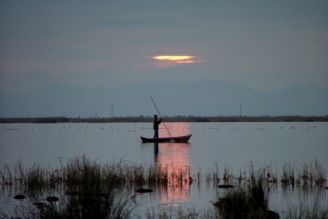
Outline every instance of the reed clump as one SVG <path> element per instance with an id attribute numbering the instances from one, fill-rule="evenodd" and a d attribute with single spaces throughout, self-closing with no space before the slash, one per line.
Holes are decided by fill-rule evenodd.
<path id="1" fill-rule="evenodd" d="M 296 180 L 295 177 L 295 173 L 294 169 L 289 162 L 288 164 L 284 164 L 283 168 L 282 169 L 282 174 L 281 179 L 280 181 L 283 187 L 284 188 L 285 188 L 289 185 L 291 185 L 293 188 L 295 185 Z"/>
<path id="2" fill-rule="evenodd" d="M 79 190 L 79 194 L 72 194 L 67 197 L 66 200 L 58 204 L 52 203 L 44 206 L 40 209 L 39 214 L 39 219 L 68 219 L 73 218 L 77 219 L 100 218 L 98 219 L 117 218 L 128 218 L 134 207 L 133 203 L 131 201 L 128 196 L 123 196 L 115 193 L 114 189 L 109 189 L 105 190 L 96 186 L 92 185 L 87 185 L 82 188 L 88 191 Z"/>
<path id="3" fill-rule="evenodd" d="M 14 177 L 12 172 L 9 166 L 10 165 L 5 164 L 1 169 L 0 173 L 1 179 L 1 185 L 4 186 L 10 186 L 14 185 Z"/>
<path id="4" fill-rule="evenodd" d="M 26 188 L 30 191 L 36 190 L 40 188 L 44 188 L 48 183 L 49 182 L 50 184 L 50 179 L 47 178 L 48 172 L 47 174 L 47 170 L 43 169 L 38 165 L 34 165 L 29 169 L 28 169 L 25 175 L 27 176 L 24 178 L 23 179 L 23 183 L 28 187 Z"/>
<path id="5" fill-rule="evenodd" d="M 273 212 L 268 210 L 268 194 L 266 190 L 264 181 L 262 177 L 257 178 L 252 177 L 250 181 L 244 186 L 229 190 L 222 195 L 219 194 L 215 203 L 214 204 L 219 210 L 219 212 L 222 218 L 280 218 L 277 214 Z"/>
<path id="6" fill-rule="evenodd" d="M 302 169 L 298 171 L 297 178 L 297 184 L 301 185 L 304 187 L 311 187 L 316 186 L 321 187 L 325 187 L 326 181 L 327 183 L 326 173 L 324 169 L 320 163 L 316 160 L 315 161 L 310 163 L 311 164 L 303 164 L 303 165 Z"/>

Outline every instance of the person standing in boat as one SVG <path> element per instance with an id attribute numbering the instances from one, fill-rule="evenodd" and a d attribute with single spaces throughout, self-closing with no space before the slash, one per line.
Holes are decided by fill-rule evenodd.
<path id="1" fill-rule="evenodd" d="M 158 139 L 159 136 L 158 135 L 159 126 L 162 121 L 162 119 L 159 119 L 158 121 L 158 116 L 156 115 L 154 115 L 153 130 L 154 128 L 154 139 Z"/>

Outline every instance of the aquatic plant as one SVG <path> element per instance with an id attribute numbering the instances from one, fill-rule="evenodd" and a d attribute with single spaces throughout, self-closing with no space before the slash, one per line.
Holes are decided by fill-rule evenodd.
<path id="1" fill-rule="evenodd" d="M 8 185 L 12 184 L 13 180 L 12 175 L 10 169 L 8 165 L 4 165 L 2 169 L 1 170 L 0 174 L 1 178 L 1 185 Z"/>
<path id="2" fill-rule="evenodd" d="M 92 192 L 83 192 L 76 195 L 70 195 L 67 200 L 62 203 L 57 205 L 52 203 L 41 209 L 39 215 L 40 219 L 67 219 L 71 218 L 80 219 L 97 218 L 101 219 L 112 218 L 128 218 L 130 214 L 134 208 L 134 204 L 133 204 L 128 196 L 123 196 L 115 194 L 113 190 L 105 193 L 99 187 L 96 191 Z"/>
<path id="3" fill-rule="evenodd" d="M 298 170 L 298 172 L 296 182 L 298 185 L 302 185 L 303 187 L 314 186 L 324 187 L 327 180 L 326 176 L 326 172 L 319 162 L 316 160 L 308 164 L 304 163 L 302 169 Z"/>
<path id="4" fill-rule="evenodd" d="M 327 180 L 326 175 L 326 173 L 324 169 L 320 163 L 319 163 L 316 159 L 314 163 L 315 177 L 315 183 L 317 186 L 324 187 Z"/>
<path id="5" fill-rule="evenodd" d="M 89 160 L 84 156 L 69 161 L 67 165 L 55 170 L 47 169 L 42 169 L 39 165 L 34 165 L 25 172 L 21 184 L 21 186 L 27 189 L 27 192 L 35 194 L 35 190 L 40 190 L 50 185 L 56 186 L 60 185 L 63 191 L 66 191 L 65 195 L 55 196 L 49 196 L 43 200 L 48 202 L 35 202 L 35 207 L 30 206 L 30 209 L 25 210 L 23 216 L 27 218 L 44 218 L 50 219 L 55 218 L 61 219 L 72 218 L 80 219 L 89 218 L 127 218 L 130 213 L 133 209 L 134 205 L 128 195 L 117 194 L 116 190 L 123 177 L 130 175 L 128 174 L 121 174 L 114 169 L 108 166 L 104 167 L 96 162 Z M 38 215 L 35 217 L 35 211 L 30 210 L 38 208 Z M 115 177 L 109 178 L 108 173 Z M 116 180 L 117 177 L 121 177 L 119 181 Z"/>
<path id="6" fill-rule="evenodd" d="M 275 214 L 268 210 L 268 194 L 266 191 L 265 185 L 262 177 L 257 178 L 252 178 L 246 187 L 240 187 L 226 191 L 223 196 L 219 193 L 215 203 L 214 204 L 219 210 L 219 212 L 222 218 L 268 218 L 270 214 Z"/>
<path id="7" fill-rule="evenodd" d="M 294 167 L 293 169 L 290 163 L 286 164 L 285 163 L 282 169 L 283 172 L 282 173 L 281 179 L 280 181 L 283 187 L 284 188 L 290 185 L 294 187 L 295 183 L 295 178 Z"/>
<path id="8" fill-rule="evenodd" d="M 27 170 L 26 175 L 25 173 L 26 177 L 24 179 L 23 177 L 23 182 L 27 187 L 28 190 L 34 190 L 42 188 L 46 186 L 48 181 L 47 178 L 47 172 L 44 168 L 43 170 L 39 165 L 34 164 L 31 168 Z"/>
<path id="9" fill-rule="evenodd" d="M 316 161 L 304 165 L 300 168 L 296 168 L 289 163 L 284 164 L 280 177 L 272 173 L 270 166 L 255 172 L 254 164 L 250 161 L 249 172 L 240 170 L 239 176 L 234 176 L 232 168 L 222 167 L 221 172 L 218 164 L 215 165 L 214 170 L 206 172 L 200 169 L 192 174 L 189 166 L 181 168 L 173 165 L 152 165 L 148 166 L 125 161 L 102 163 L 88 159 L 85 155 L 70 160 L 56 168 L 45 167 L 35 164 L 28 168 L 24 168 L 22 162 L 18 161 L 14 168 L 4 165 L 0 167 L 0 188 L 14 191 L 11 197 L 18 195 L 25 195 L 24 202 L 38 203 L 33 207 L 38 209 L 39 215 L 43 215 L 43 218 L 65 218 L 69 217 L 77 218 L 81 215 L 100 218 L 105 218 L 109 215 L 129 215 L 134 207 L 128 194 L 139 188 L 146 188 L 153 191 L 157 188 L 178 187 L 189 185 L 195 182 L 199 184 L 205 181 L 208 185 L 212 185 L 216 188 L 221 182 L 224 186 L 231 185 L 232 189 L 225 191 L 223 196 L 218 196 L 215 205 L 220 210 L 220 214 L 227 215 L 232 213 L 233 209 L 239 209 L 240 215 L 236 216 L 251 215 L 264 216 L 268 215 L 267 206 L 267 188 L 280 185 L 284 188 L 295 185 L 302 189 L 307 188 L 326 189 L 326 173 L 323 167 Z M 175 218 L 202 218 L 195 212 L 181 212 L 180 216 L 175 214 Z M 128 190 L 127 197 L 121 197 L 117 191 Z M 53 196 L 56 201 L 50 202 L 45 201 L 47 196 Z M 156 218 L 157 216 L 170 217 L 166 212 L 159 215 L 152 215 Z M 96 215 L 91 212 L 100 212 Z M 75 216 L 68 212 L 74 212 Z M 42 200 L 37 198 L 43 196 Z M 324 216 L 328 215 L 323 212 Z"/>
<path id="10" fill-rule="evenodd" d="M 83 156 L 67 161 L 66 164 L 61 164 L 59 168 L 42 167 L 37 163 L 28 168 L 23 168 L 23 165 L 19 160 L 13 169 L 6 164 L 0 167 L 0 186 L 12 186 L 21 187 L 22 190 L 32 191 L 53 188 L 60 186 L 74 186 L 91 182 L 94 184 L 131 187 L 144 185 L 153 187 L 160 186 L 189 184 L 193 182 L 211 184 L 215 187 L 220 183 L 237 185 L 255 178 L 255 170 L 251 161 L 248 172 L 240 170 L 240 174 L 235 177 L 228 167 L 223 167 L 223 173 L 220 177 L 220 167 L 216 164 L 213 171 L 204 172 L 200 169 L 195 172 L 191 172 L 190 167 L 180 167 L 172 165 L 153 165 L 147 166 L 124 161 L 114 162 L 103 164 L 90 160 Z M 290 186 L 301 186 L 305 187 L 312 186 L 317 186 L 323 188 L 326 186 L 326 172 L 319 162 L 316 161 L 309 164 L 305 164 L 300 168 L 293 167 L 289 162 L 283 165 L 280 178 L 275 175 L 268 167 L 261 172 L 262 177 L 266 182 L 275 184 L 279 181 L 283 187 Z"/>

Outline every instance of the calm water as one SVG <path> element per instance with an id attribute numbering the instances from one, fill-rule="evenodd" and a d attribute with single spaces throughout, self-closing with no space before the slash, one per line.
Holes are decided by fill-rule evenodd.
<path id="1" fill-rule="evenodd" d="M 0 124 L 0 164 L 8 164 L 12 165 L 18 160 L 22 160 L 25 166 L 29 166 L 36 162 L 43 166 L 58 166 L 60 159 L 64 161 L 82 155 L 100 162 L 121 161 L 140 163 L 147 165 L 157 164 L 184 167 L 190 167 L 192 173 L 197 172 L 205 173 L 213 170 L 217 165 L 223 174 L 224 167 L 237 175 L 242 171 L 248 171 L 250 161 L 254 163 L 255 169 L 269 166 L 280 171 L 285 163 L 289 163 L 301 169 L 305 162 L 309 164 L 315 160 L 319 161 L 326 171 L 328 167 L 328 123 L 299 123 L 166 123 L 172 135 L 182 135 L 192 133 L 190 144 L 162 144 L 156 149 L 153 144 L 142 144 L 139 136 L 151 137 L 153 132 L 151 123 L 91 124 L 87 123 L 59 124 Z M 161 208 L 175 208 L 180 206 L 199 209 L 209 208 L 215 197 L 216 188 L 210 187 L 204 183 L 200 186 L 194 184 L 180 188 L 169 188 L 137 197 L 139 211 L 145 211 L 150 208 L 156 209 Z M 277 189 L 270 194 L 270 207 L 281 212 L 281 208 L 288 202 L 291 206 L 298 203 L 301 196 L 309 204 L 318 198 L 323 208 L 328 208 L 327 199 L 327 191 L 311 192 L 305 194 L 301 191 L 284 191 Z M 165 128 L 161 127 L 160 136 L 168 136 Z"/>

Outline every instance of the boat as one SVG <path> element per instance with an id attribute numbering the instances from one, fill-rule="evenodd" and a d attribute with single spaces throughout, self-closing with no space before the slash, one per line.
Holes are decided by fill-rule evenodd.
<path id="1" fill-rule="evenodd" d="M 167 142 L 176 143 L 188 143 L 188 142 L 192 135 L 190 133 L 189 135 L 181 136 L 170 137 L 154 138 L 148 138 L 140 136 L 142 143 L 163 143 Z"/>

